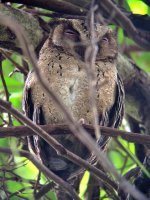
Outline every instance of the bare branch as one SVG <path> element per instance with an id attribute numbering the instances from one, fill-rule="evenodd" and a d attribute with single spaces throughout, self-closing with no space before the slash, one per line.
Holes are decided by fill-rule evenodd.
<path id="1" fill-rule="evenodd" d="M 49 191 L 50 191 L 50 189 L 54 187 L 54 183 L 52 182 L 51 182 L 47 184 L 42 187 L 39 192 L 35 194 L 35 199 L 39 199 L 43 196 Z"/>
<path id="2" fill-rule="evenodd" d="M 99 5 L 101 10 L 100 11 L 102 10 L 108 14 L 109 17 L 110 11 L 111 11 L 113 18 L 111 21 L 114 21 L 122 27 L 134 41 L 145 49 L 150 49 L 150 44 L 145 37 L 141 37 L 140 33 L 135 27 L 131 21 L 111 0 L 106 0 L 104 1 L 97 1 L 98 5 Z"/>
<path id="3" fill-rule="evenodd" d="M 8 54 L 8 53 L 5 52 L 0 50 L 1 53 L 2 51 L 2 55 L 11 62 L 12 62 L 12 63 L 16 68 L 17 69 L 26 76 L 27 76 L 28 72 L 29 71 L 25 68 L 21 66 L 11 58 Z"/>
<path id="4" fill-rule="evenodd" d="M 91 109 L 93 116 L 93 125 L 95 129 L 95 135 L 98 140 L 100 137 L 100 130 L 98 125 L 99 123 L 99 117 L 96 104 L 96 88 L 95 86 L 97 82 L 96 75 L 96 68 L 95 63 L 98 50 L 97 42 L 95 38 L 95 31 L 94 27 L 95 19 L 95 12 L 96 8 L 94 2 L 95 1 L 92 1 L 91 6 L 91 8 L 88 14 L 89 16 L 89 30 L 91 37 L 89 46 L 86 48 L 85 57 L 85 61 L 86 65 L 85 66 L 88 78 L 89 86 L 89 100 L 91 104 Z"/>
<path id="5" fill-rule="evenodd" d="M 2 66 L 2 56 L 0 53 L 0 75 L 4 89 L 5 93 L 6 100 L 9 101 L 9 97 L 10 95 L 8 91 L 8 90 L 4 76 Z M 9 112 L 8 114 L 9 124 L 8 122 L 9 126 L 12 126 L 12 120 L 11 115 Z"/>
<path id="6" fill-rule="evenodd" d="M 145 145 L 149 145 L 150 143 L 150 136 L 146 135 L 142 135 L 138 133 L 135 133 L 123 131 L 113 128 L 106 127 L 100 126 L 101 134 L 107 136 L 114 138 L 120 137 L 125 140 L 129 142 L 132 142 Z M 30 129 L 26 126 L 19 126 L 17 127 L 1 127 L 0 130 L 0 138 L 13 137 L 21 137 L 30 136 L 35 134 L 35 132 Z M 60 124 L 56 124 L 58 125 L 42 125 L 41 127 L 50 135 L 59 135 L 72 134 L 72 132 L 70 130 L 68 125 Z M 88 133 L 93 137 L 95 135 L 94 133 L 94 129 L 92 125 L 83 125 L 83 126 Z"/>
<path id="7" fill-rule="evenodd" d="M 44 32 L 40 26 L 38 20 L 30 14 L 29 14 L 24 11 L 7 6 L 1 3 L 0 4 L 0 13 L 2 13 L 7 16 L 8 16 L 13 19 L 15 19 L 18 23 L 22 25 L 22 26 L 26 32 L 32 45 L 33 45 L 35 49 L 42 41 L 43 37 L 45 33 Z M 0 47 L 8 51 L 8 50 L 13 51 L 20 53 L 21 53 L 21 49 L 19 45 L 18 47 L 18 41 L 16 37 L 4 24 L 4 26 L 0 26 Z"/>
<path id="8" fill-rule="evenodd" d="M 85 14 L 87 10 L 79 6 L 73 4 L 69 2 L 56 0 L 36 0 L 32 1 L 28 0 L 2 0 L 2 3 L 10 2 L 13 3 L 19 3 L 30 6 L 42 8 L 57 12 L 64 13 L 68 14 L 83 15 Z"/>

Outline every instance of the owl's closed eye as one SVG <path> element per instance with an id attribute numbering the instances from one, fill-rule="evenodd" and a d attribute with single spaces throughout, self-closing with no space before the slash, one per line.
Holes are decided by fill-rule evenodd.
<path id="1" fill-rule="evenodd" d="M 52 26 L 52 31 L 50 35 L 50 39 L 52 44 L 59 48 L 60 48 L 70 55 L 76 56 L 74 55 L 76 54 L 84 62 L 85 52 L 88 46 L 91 44 L 90 39 L 89 29 L 86 25 L 85 22 L 77 20 L 65 20 L 63 19 L 58 21 L 62 23 L 57 24 L 57 22 L 53 28 Z M 113 32 L 108 28 L 104 27 L 106 26 L 97 25 L 97 28 L 95 29 L 96 33 L 95 41 L 97 41 L 98 48 L 97 60 L 111 59 L 116 58 L 117 52 L 118 51 L 117 46 L 116 39 Z"/>
<path id="2" fill-rule="evenodd" d="M 101 39 L 98 44 L 99 49 L 97 57 L 99 57 L 97 58 L 101 60 L 106 59 L 112 59 L 116 58 L 118 50 L 116 39 L 113 31 L 109 30 Z"/>

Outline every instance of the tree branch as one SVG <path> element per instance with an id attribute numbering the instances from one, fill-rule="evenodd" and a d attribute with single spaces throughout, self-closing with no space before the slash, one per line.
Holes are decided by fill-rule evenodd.
<path id="1" fill-rule="evenodd" d="M 103 1 L 97 1 L 97 5 L 98 3 L 100 10 L 100 14 L 102 11 L 109 16 L 108 19 L 110 18 L 112 22 L 113 21 L 114 21 L 121 26 L 134 41 L 145 49 L 146 49 L 150 50 L 150 44 L 147 38 L 142 37 L 141 32 L 138 30 L 136 28 L 133 24 L 131 20 L 121 11 L 116 4 L 115 4 L 110 0 L 107 0 Z M 110 16 L 110 12 L 112 13 Z"/>
<path id="2" fill-rule="evenodd" d="M 120 137 L 125 140 L 129 142 L 132 142 L 140 144 L 149 145 L 150 143 L 150 136 L 146 135 L 142 135 L 138 133 L 134 133 L 118 130 L 114 128 L 103 127 L 101 126 L 100 128 L 102 136 L 103 135 L 108 136 L 113 138 Z M 24 137 L 34 135 L 35 133 L 34 131 L 30 129 L 26 126 L 19 126 L 17 127 L 1 127 L 0 130 L 0 138 L 13 137 Z M 67 125 L 62 124 L 58 124 L 56 125 L 42 125 L 41 128 L 42 128 L 50 135 L 58 135 L 73 134 L 69 128 L 69 126 Z M 92 136 L 95 136 L 94 129 L 92 125 L 83 125 L 83 126 L 88 133 Z"/>
<path id="3" fill-rule="evenodd" d="M 46 9 L 57 12 L 69 14 L 74 15 L 86 15 L 84 14 L 88 11 L 87 10 L 79 6 L 73 4 L 69 2 L 56 0 L 2 0 L 2 3 L 10 2 L 13 3 L 19 3 L 29 6 L 37 7 Z"/>
<path id="4" fill-rule="evenodd" d="M 46 34 L 42 29 L 37 19 L 30 14 L 27 13 L 22 10 L 16 9 L 9 6 L 3 5 L 5 4 L 0 3 L 0 13 L 1 13 L 14 19 L 20 24 L 22 25 L 28 36 L 29 39 L 35 50 L 42 41 L 45 34 Z M 21 53 L 21 49 L 18 43 L 18 41 L 15 35 L 7 27 L 1 26 L 0 27 L 0 47 L 8 51 L 8 50 L 18 52 L 16 53 Z"/>

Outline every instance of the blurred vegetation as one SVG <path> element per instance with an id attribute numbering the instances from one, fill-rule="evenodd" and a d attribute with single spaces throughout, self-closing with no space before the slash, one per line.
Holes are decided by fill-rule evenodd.
<path id="1" fill-rule="evenodd" d="M 0 199 L 9 199 L 13 200 L 26 199 L 34 199 L 33 196 L 34 187 L 35 187 L 37 179 L 39 173 L 37 168 L 28 160 L 19 156 L 8 156 L 4 154 L 0 154 Z M 2 71 L 9 95 L 9 100 L 15 108 L 21 110 L 21 106 L 22 96 L 24 84 L 24 76 L 20 73 L 14 71 L 15 67 L 7 58 L 2 61 Z M 145 52 L 141 50 L 135 51 L 130 50 L 131 46 L 136 46 L 134 42 L 130 39 L 126 37 L 122 29 L 115 27 L 117 31 L 117 38 L 119 45 L 120 51 L 130 58 L 143 70 L 148 73 L 150 72 L 150 56 L 149 52 Z M 136 166 L 134 159 L 130 157 L 118 146 L 114 140 L 112 140 L 108 148 L 108 157 L 114 165 L 119 172 L 123 175 Z M 126 8 L 134 13 L 139 14 L 150 14 L 150 9 L 143 1 L 137 0 L 126 0 L 125 5 Z M 8 138 L 6 139 L 0 139 L 0 146 L 5 147 L 22 148 L 23 143 L 15 138 Z M 7 112 L 0 115 L 0 126 L 7 125 L 19 126 L 21 124 L 11 116 L 12 124 L 9 120 Z M 86 171 L 80 184 L 80 197 L 84 200 L 84 194 L 86 190 L 90 174 Z M 129 150 L 133 157 L 135 157 L 135 149 L 133 143 L 129 143 L 121 139 L 119 140 L 124 147 Z M 5 91 L 3 86 L 2 77 L 0 79 L 0 98 L 6 99 Z M 17 54 L 12 54 L 11 57 L 13 60 L 22 66 L 23 64 L 22 59 Z M 48 192 L 43 199 L 48 199 L 55 200 L 56 198 L 54 192 Z M 39 182 L 39 186 L 46 183 L 47 179 L 42 175 Z M 107 193 L 103 190 L 100 195 L 100 198 L 107 200 Z M 127 124 L 125 120 L 121 128 L 125 130 L 129 130 L 129 126 Z M 43 18 L 47 21 L 48 19 L 47 17 Z M 16 4 L 13 5 L 16 7 Z M 128 49 L 128 51 L 125 50 Z"/>

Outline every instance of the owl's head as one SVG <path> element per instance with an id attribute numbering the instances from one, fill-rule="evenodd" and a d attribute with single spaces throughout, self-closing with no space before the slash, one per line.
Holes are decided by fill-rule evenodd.
<path id="1" fill-rule="evenodd" d="M 85 21 L 76 19 L 61 19 L 53 21 L 52 21 L 50 25 L 51 26 L 51 30 L 49 38 L 50 44 L 59 49 L 59 51 L 63 51 L 68 54 L 73 56 L 77 56 L 77 55 L 83 60 L 84 60 L 85 54 L 87 47 L 91 44 L 90 39 L 91 38 L 88 26 Z M 114 34 L 112 30 L 106 26 L 97 24 L 95 26 L 95 41 L 97 42 L 98 50 L 96 60 L 98 60 L 115 59 L 118 51 L 116 39 Z"/>

